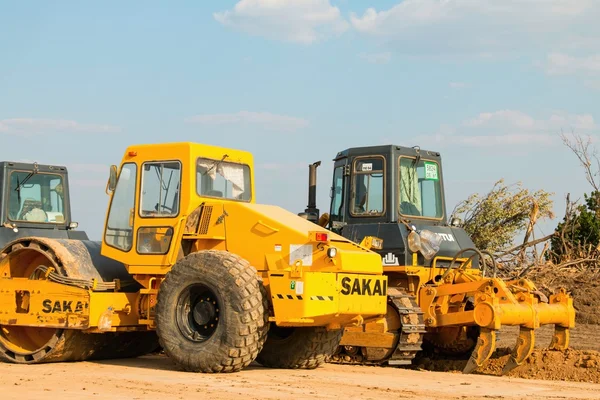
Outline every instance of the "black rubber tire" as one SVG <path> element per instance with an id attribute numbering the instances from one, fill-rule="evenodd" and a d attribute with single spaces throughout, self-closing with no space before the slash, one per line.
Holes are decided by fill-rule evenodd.
<path id="1" fill-rule="evenodd" d="M 264 347 L 257 357 L 256 361 L 265 367 L 293 369 L 314 369 L 325 363 L 337 350 L 343 334 L 343 330 L 336 330 L 328 331 L 321 327 L 280 328 L 273 324 L 270 329 Z"/>
<path id="2" fill-rule="evenodd" d="M 156 330 L 162 347 L 165 353 L 186 371 L 211 373 L 240 371 L 254 361 L 263 347 L 268 329 L 268 302 L 264 286 L 257 275 L 257 271 L 247 261 L 236 255 L 225 251 L 208 250 L 189 254 L 174 265 L 161 284 L 157 297 Z M 219 309 L 219 320 L 213 333 L 203 342 L 195 342 L 184 335 L 177 322 L 177 305 L 179 297 L 185 292 L 187 288 L 195 284 L 200 284 L 210 288 L 217 298 Z"/>

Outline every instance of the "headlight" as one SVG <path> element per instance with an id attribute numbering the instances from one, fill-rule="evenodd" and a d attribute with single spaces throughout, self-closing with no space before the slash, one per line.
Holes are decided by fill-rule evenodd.
<path id="1" fill-rule="evenodd" d="M 327 251 L 327 256 L 331 258 L 334 258 L 337 254 L 337 248 L 333 247 L 329 247 Z"/>
<path id="2" fill-rule="evenodd" d="M 440 245 L 442 240 L 441 236 L 436 233 L 432 232 L 428 230 L 422 230 L 419 234 L 421 241 L 421 252 L 426 260 L 431 260 L 440 249 Z"/>
<path id="3" fill-rule="evenodd" d="M 419 234 L 418 235 L 416 231 L 411 231 L 408 236 L 408 246 L 410 250 L 414 253 L 420 251 L 421 249 L 421 242 Z"/>

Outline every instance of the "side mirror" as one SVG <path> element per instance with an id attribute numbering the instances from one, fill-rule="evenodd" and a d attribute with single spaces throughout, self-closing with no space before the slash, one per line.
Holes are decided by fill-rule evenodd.
<path id="1" fill-rule="evenodd" d="M 108 192 L 112 192 L 115 190 L 117 183 L 117 166 L 115 165 L 111 165 L 110 169 L 108 182 L 107 185 L 107 194 Z"/>

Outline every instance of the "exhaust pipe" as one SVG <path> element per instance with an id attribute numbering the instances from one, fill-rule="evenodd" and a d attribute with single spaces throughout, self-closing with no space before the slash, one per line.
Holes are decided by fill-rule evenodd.
<path id="1" fill-rule="evenodd" d="M 320 211 L 316 206 L 316 201 L 317 169 L 321 164 L 321 160 L 309 165 L 309 176 L 308 199 L 308 203 L 307 207 L 304 212 L 299 214 L 301 216 L 305 218 L 314 223 L 318 223 L 320 215 Z"/>

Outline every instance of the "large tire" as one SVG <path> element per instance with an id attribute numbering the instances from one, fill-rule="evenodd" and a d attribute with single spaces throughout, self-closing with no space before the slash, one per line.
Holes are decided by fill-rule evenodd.
<path id="1" fill-rule="evenodd" d="M 208 250 L 190 254 L 177 262 L 166 276 L 158 291 L 156 319 L 158 336 L 165 353 L 186 371 L 211 373 L 240 371 L 254 361 L 264 344 L 268 328 L 268 305 L 264 287 L 257 275 L 257 271 L 246 261 L 234 254 L 223 251 Z"/>
<path id="2" fill-rule="evenodd" d="M 327 359 L 333 355 L 337 349 L 342 337 L 343 330 L 336 330 L 328 331 L 320 327 L 280 328 L 273 323 L 268 333 L 266 342 L 256 361 L 265 367 L 295 369 L 314 369 L 325 363 Z"/>

